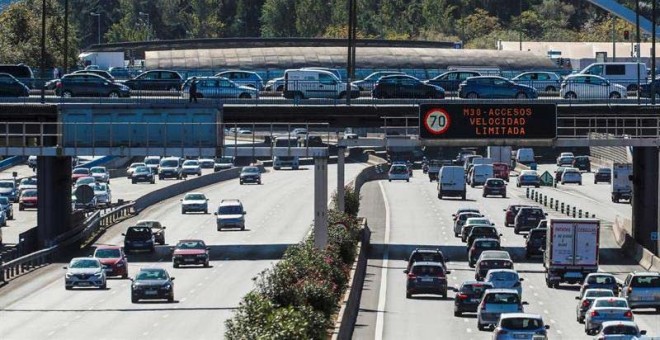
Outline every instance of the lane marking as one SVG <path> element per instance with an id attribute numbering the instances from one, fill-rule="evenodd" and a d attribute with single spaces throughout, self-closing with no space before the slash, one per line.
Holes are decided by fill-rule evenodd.
<path id="1" fill-rule="evenodd" d="M 55 334 L 56 331 L 54 330 L 50 332 L 49 332 L 47 336 L 50 337 Z"/>
<path id="2" fill-rule="evenodd" d="M 384 313 L 386 300 L 387 280 L 387 274 L 386 269 L 388 266 L 388 259 L 390 232 L 391 225 L 390 224 L 390 215 L 389 202 L 388 202 L 384 187 L 380 181 L 378 182 L 384 202 L 385 214 L 385 219 L 384 250 L 382 262 L 381 273 L 380 288 L 378 302 L 377 316 L 375 332 L 375 340 L 383 340 L 384 324 Z"/>

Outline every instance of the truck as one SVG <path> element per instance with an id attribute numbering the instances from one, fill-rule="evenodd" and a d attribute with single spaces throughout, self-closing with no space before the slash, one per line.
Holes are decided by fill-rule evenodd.
<path id="1" fill-rule="evenodd" d="M 276 171 L 284 167 L 289 167 L 295 170 L 299 170 L 299 156 L 285 155 L 277 155 L 272 158 L 273 163 L 273 167 Z M 275 138 L 273 142 L 273 147 L 282 148 L 294 148 L 298 147 L 298 137 L 294 136 L 281 136 Z"/>
<path id="2" fill-rule="evenodd" d="M 427 173 L 428 173 L 429 179 L 430 182 L 437 181 L 438 179 L 439 173 L 441 168 L 445 165 L 451 165 L 451 161 L 447 162 L 442 160 L 433 159 L 429 161 Z"/>
<path id="3" fill-rule="evenodd" d="M 106 70 L 110 69 L 112 67 L 125 67 L 125 60 L 124 52 L 84 52 L 79 54 L 78 58 L 79 58 L 81 64 L 86 67 L 89 66 L 94 65 L 98 66 L 99 69 Z"/>
<path id="4" fill-rule="evenodd" d="M 502 163 L 507 164 L 511 169 L 512 149 L 510 146 L 487 146 L 487 158 L 493 159 L 493 163 Z"/>
<path id="5" fill-rule="evenodd" d="M 628 163 L 614 163 L 612 167 L 611 186 L 611 198 L 612 202 L 618 203 L 621 199 L 630 200 L 632 199 L 632 184 L 631 177 L 633 173 L 633 168 L 632 164 Z"/>
<path id="6" fill-rule="evenodd" d="M 546 245 L 543 264 L 545 271 L 545 278 L 546 284 L 549 288 L 558 287 L 560 283 L 567 282 L 571 284 L 582 283 L 587 275 L 598 271 L 599 263 L 599 237 L 600 223 L 598 219 L 550 218 L 547 223 Z"/>

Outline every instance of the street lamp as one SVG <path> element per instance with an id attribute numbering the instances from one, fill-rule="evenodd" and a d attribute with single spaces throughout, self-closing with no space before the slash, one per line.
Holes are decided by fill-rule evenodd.
<path id="1" fill-rule="evenodd" d="M 101 34 L 100 27 L 101 19 L 101 15 L 100 13 L 90 12 L 91 17 L 92 16 L 96 16 L 97 18 L 98 27 L 97 28 L 98 43 L 100 46 L 101 42 Z"/>
<path id="2" fill-rule="evenodd" d="M 150 15 L 147 13 L 143 12 L 139 12 L 139 16 L 142 17 L 146 17 L 146 27 L 148 31 L 147 32 L 147 41 L 150 41 Z"/>
<path id="3" fill-rule="evenodd" d="M 522 0 L 520 0 L 519 3 L 519 19 L 520 21 L 519 26 L 520 24 L 519 31 L 519 50 L 522 51 L 523 30 L 522 15 Z"/>

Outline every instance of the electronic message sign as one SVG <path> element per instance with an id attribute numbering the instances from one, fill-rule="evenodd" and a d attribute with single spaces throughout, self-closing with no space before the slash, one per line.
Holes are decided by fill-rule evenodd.
<path id="1" fill-rule="evenodd" d="M 439 104 L 420 104 L 420 113 L 419 124 L 420 138 L 425 139 L 554 139 L 556 135 L 556 104 L 523 103 L 505 104 Z"/>

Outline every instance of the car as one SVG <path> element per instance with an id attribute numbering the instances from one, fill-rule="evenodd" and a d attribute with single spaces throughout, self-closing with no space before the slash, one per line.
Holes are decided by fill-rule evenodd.
<path id="1" fill-rule="evenodd" d="M 481 238 L 491 238 L 499 240 L 502 235 L 497 230 L 494 226 L 479 225 L 475 225 L 470 231 L 466 241 L 467 245 L 467 249 L 468 253 L 472 245 L 475 240 Z"/>
<path id="2" fill-rule="evenodd" d="M 231 81 L 238 85 L 250 88 L 254 91 L 263 91 L 265 86 L 263 80 L 260 75 L 255 72 L 250 71 L 236 70 L 228 70 L 215 74 L 215 77 L 221 77 Z"/>
<path id="3" fill-rule="evenodd" d="M 151 184 L 155 184 L 155 176 L 153 172 L 150 167 L 144 166 L 137 166 L 131 173 L 130 179 L 132 184 L 134 184 L 142 182 L 146 182 Z"/>
<path id="4" fill-rule="evenodd" d="M 6 197 L 10 200 L 16 202 L 18 202 L 19 198 L 19 192 L 16 183 L 13 179 L 8 179 L 4 180 L 0 180 L 0 196 L 2 196 Z"/>
<path id="5" fill-rule="evenodd" d="M 606 321 L 602 323 L 601 327 L 600 336 L 596 339 L 601 340 L 632 340 L 643 339 L 647 332 L 646 330 L 640 330 L 636 323 L 632 321 Z"/>
<path id="6" fill-rule="evenodd" d="M 97 287 L 101 289 L 107 289 L 106 274 L 103 266 L 98 258 L 90 257 L 78 257 L 72 259 L 67 266 L 64 266 L 63 269 L 67 269 L 65 276 L 65 289 L 70 290 L 75 287 Z"/>
<path id="7" fill-rule="evenodd" d="M 155 238 L 151 228 L 147 226 L 141 225 L 137 225 L 128 227 L 125 233 L 122 233 L 122 236 L 125 236 L 124 241 L 124 250 L 128 253 L 135 252 L 139 252 L 143 251 L 151 253 L 155 252 Z"/>
<path id="8" fill-rule="evenodd" d="M 633 313 L 629 307 L 628 302 L 625 298 L 609 297 L 597 297 L 593 302 L 585 314 L 584 325 L 584 330 L 587 335 L 596 335 L 600 330 L 602 323 L 606 321 L 634 321 Z"/>
<path id="9" fill-rule="evenodd" d="M 371 91 L 374 89 L 375 85 L 380 78 L 384 76 L 395 75 L 405 75 L 404 73 L 397 71 L 377 71 L 379 72 L 374 72 L 370 74 L 366 77 L 364 79 L 352 82 L 351 85 L 355 86 L 361 91 Z"/>
<path id="10" fill-rule="evenodd" d="M 466 212 L 462 212 L 456 215 L 454 223 L 454 227 L 453 230 L 456 238 L 457 237 L 461 237 L 462 230 L 463 226 L 467 220 L 469 218 L 473 218 L 483 217 L 483 215 L 477 212 L 473 212 L 467 211 Z"/>
<path id="11" fill-rule="evenodd" d="M 441 87 L 430 84 L 427 84 L 412 76 L 402 74 L 390 75 L 381 77 L 376 83 L 372 91 L 372 98 L 418 98 L 441 99 L 445 98 L 445 90 Z"/>
<path id="12" fill-rule="evenodd" d="M 499 321 L 501 315 L 508 313 L 524 313 L 523 305 L 528 304 L 522 301 L 517 291 L 512 289 L 499 289 L 493 288 L 485 291 L 481 301 L 477 309 L 477 327 L 481 332 L 490 326 L 495 326 Z"/>
<path id="13" fill-rule="evenodd" d="M 627 98 L 627 90 L 624 86 L 610 82 L 610 81 L 600 76 L 583 74 L 568 75 L 561 84 L 560 97 L 570 100 L 581 99 L 610 99 Z"/>
<path id="14" fill-rule="evenodd" d="M 479 76 L 483 75 L 477 71 L 463 70 L 451 70 L 443 73 L 435 77 L 425 81 L 425 83 L 441 87 L 446 91 L 457 91 L 460 83 L 471 77 Z"/>
<path id="15" fill-rule="evenodd" d="M 461 229 L 461 238 L 462 242 L 467 242 L 467 239 L 473 227 L 478 226 L 493 226 L 494 224 L 488 218 L 482 217 L 470 217 L 466 219 L 466 220 Z"/>
<path id="16" fill-rule="evenodd" d="M 459 216 L 461 213 L 465 213 L 467 212 L 480 214 L 480 210 L 478 208 L 470 207 L 461 207 L 463 208 L 458 208 L 456 212 L 453 215 L 452 213 L 452 218 L 455 222 L 459 217 Z"/>
<path id="17" fill-rule="evenodd" d="M 169 157 L 161 159 L 159 166 L 158 179 L 162 180 L 166 178 L 170 178 L 181 179 L 181 171 L 182 173 L 181 164 L 181 159 L 177 157 Z"/>
<path id="18" fill-rule="evenodd" d="M 21 193 L 19 200 L 19 211 L 23 211 L 27 208 L 32 208 L 37 209 L 38 203 L 38 193 L 36 189 L 27 189 Z"/>
<path id="19" fill-rule="evenodd" d="M 188 160 L 184 161 L 181 167 L 181 172 L 182 176 L 195 175 L 200 176 L 202 175 L 202 171 L 198 160 Z"/>
<path id="20" fill-rule="evenodd" d="M 261 171 L 259 167 L 253 166 L 245 166 L 247 167 L 243 167 L 239 176 L 239 182 L 241 186 L 245 183 L 256 183 L 260 185 L 262 183 L 261 180 Z"/>
<path id="21" fill-rule="evenodd" d="M 134 162 L 136 163 L 131 163 L 131 164 L 126 170 L 127 178 L 130 179 L 132 174 L 135 170 L 136 168 L 141 167 L 147 167 L 147 164 L 143 162 Z"/>
<path id="22" fill-rule="evenodd" d="M 564 171 L 567 167 L 559 166 L 561 167 L 557 167 L 554 172 L 554 186 L 557 187 L 557 184 L 560 182 Z"/>
<path id="23" fill-rule="evenodd" d="M 71 73 L 72 74 L 81 74 L 79 73 L 94 74 L 100 76 L 107 80 L 111 82 L 115 81 L 114 77 L 107 71 L 98 69 L 87 69 L 83 70 L 77 70 Z"/>
<path id="24" fill-rule="evenodd" d="M 74 168 L 72 171 L 72 181 L 75 183 L 79 178 L 86 177 L 90 177 L 91 175 L 90 170 L 87 168 L 77 167 L 79 168 Z"/>
<path id="25" fill-rule="evenodd" d="M 243 208 L 242 203 L 237 199 L 225 199 L 221 201 L 217 211 L 213 213 L 216 217 L 217 231 L 220 231 L 224 228 L 238 228 L 241 230 L 245 230 L 245 216 L 247 213 Z"/>
<path id="26" fill-rule="evenodd" d="M 556 163 L 557 166 L 572 166 L 572 165 L 574 161 L 574 156 L 561 156 L 557 158 Z"/>
<path id="27" fill-rule="evenodd" d="M 215 164 L 215 160 L 211 158 L 200 158 L 198 159 L 200 167 L 203 169 L 213 169 Z"/>
<path id="28" fill-rule="evenodd" d="M 477 312 L 478 307 L 486 290 L 493 288 L 492 284 L 486 282 L 470 281 L 464 281 L 456 291 L 454 302 L 454 316 L 460 317 L 464 313 L 473 313 Z"/>
<path id="29" fill-rule="evenodd" d="M 411 181 L 410 180 L 410 170 L 406 164 L 398 164 L 394 163 L 396 164 L 392 164 L 388 173 L 388 179 L 390 183 L 394 180 L 404 180 L 407 182 Z"/>
<path id="30" fill-rule="evenodd" d="M 17 79 L 13 76 L 7 73 L 0 73 L 0 97 L 29 97 L 30 88 Z"/>
<path id="31" fill-rule="evenodd" d="M 172 260 L 174 268 L 178 268 L 181 265 L 202 265 L 205 267 L 209 267 L 210 256 L 209 255 L 209 247 L 202 240 L 194 239 L 188 239 L 184 240 L 180 240 L 176 245 L 173 252 Z"/>
<path id="32" fill-rule="evenodd" d="M 572 166 L 572 167 L 576 168 L 581 171 L 590 172 L 591 170 L 591 164 L 589 156 L 576 156 L 573 161 Z"/>
<path id="33" fill-rule="evenodd" d="M 221 157 L 218 157 L 215 161 L 214 165 L 213 166 L 214 172 L 218 172 L 217 171 L 230 169 L 234 167 L 234 163 L 235 161 L 234 157 L 230 156 L 225 156 Z"/>
<path id="34" fill-rule="evenodd" d="M 265 85 L 264 90 L 267 91 L 274 92 L 272 91 L 282 92 L 284 88 L 285 81 L 284 77 L 277 77 L 267 81 Z"/>
<path id="35" fill-rule="evenodd" d="M 503 98 L 530 99 L 534 99 L 538 98 L 538 93 L 536 89 L 530 86 L 515 83 L 505 78 L 497 76 L 478 76 L 469 78 L 459 84 L 458 93 L 459 97 L 471 99 L 484 98 L 494 99 Z"/>
<path id="36" fill-rule="evenodd" d="M 492 164 L 472 164 L 468 173 L 467 179 L 467 183 L 473 188 L 476 186 L 483 185 L 488 178 L 493 178 L 494 176 L 493 168 Z"/>
<path id="37" fill-rule="evenodd" d="M 154 174 L 158 173 L 159 166 L 161 158 L 160 156 L 146 156 L 143 161 L 145 165 L 151 169 Z"/>
<path id="38" fill-rule="evenodd" d="M 12 202 L 10 201 L 8 197 L 4 196 L 0 196 L 0 207 L 2 211 L 6 214 L 6 218 L 9 220 L 13 220 L 14 219 L 13 206 Z"/>
<path id="39" fill-rule="evenodd" d="M 528 259 L 535 255 L 543 255 L 546 248 L 547 232 L 547 228 L 537 227 L 530 230 L 528 234 L 524 235 L 525 241 L 525 258 Z"/>
<path id="40" fill-rule="evenodd" d="M 109 183 L 110 179 L 110 176 L 105 166 L 96 166 L 91 168 L 90 167 L 90 172 L 91 176 L 95 178 L 96 181 Z"/>
<path id="41" fill-rule="evenodd" d="M 608 289 L 612 290 L 615 296 L 618 296 L 619 292 L 619 286 L 614 275 L 609 273 L 598 272 L 596 273 L 589 273 L 585 278 L 580 289 L 581 296 L 586 289 L 597 288 Z"/>
<path id="42" fill-rule="evenodd" d="M 112 204 L 112 191 L 110 187 L 107 183 L 95 183 L 90 185 L 94 191 L 95 198 L 95 202 L 96 206 L 101 205 L 108 207 Z"/>
<path id="43" fill-rule="evenodd" d="M 651 98 L 652 90 L 653 92 L 653 87 L 655 87 L 655 95 L 656 99 L 660 99 L 660 77 L 658 77 L 654 80 L 652 80 L 645 84 L 641 84 L 638 93 L 639 97 Z"/>
<path id="44" fill-rule="evenodd" d="M 574 157 L 574 156 L 573 152 L 561 152 L 559 156 L 560 157 Z"/>
<path id="45" fill-rule="evenodd" d="M 594 300 L 599 297 L 616 297 L 611 289 L 606 289 L 590 288 L 592 289 L 581 290 L 579 295 L 574 298 L 579 301 L 576 307 L 576 319 L 578 323 L 583 323 L 585 318 L 585 314 L 590 307 Z"/>
<path id="46" fill-rule="evenodd" d="M 547 215 L 541 207 L 527 206 L 519 209 L 517 214 L 514 220 L 514 233 L 518 234 L 522 231 L 528 231 L 532 229 L 537 227 L 540 221 L 544 219 Z"/>
<path id="47" fill-rule="evenodd" d="M 135 77 L 125 81 L 124 84 L 132 90 L 164 91 L 176 92 L 180 90 L 183 79 L 178 72 L 165 70 L 151 70 L 142 73 Z"/>
<path id="48" fill-rule="evenodd" d="M 80 177 L 76 180 L 74 184 L 73 191 L 79 187 L 82 186 L 88 186 L 92 185 L 96 183 L 96 179 L 94 177 L 90 176 L 86 176 L 84 177 Z"/>
<path id="49" fill-rule="evenodd" d="M 28 167 L 34 170 L 36 168 L 37 164 L 37 156 L 33 155 L 29 155 L 31 156 L 28 156 L 27 163 Z"/>
<path id="50" fill-rule="evenodd" d="M 594 184 L 601 182 L 611 183 L 612 175 L 612 169 L 608 167 L 599 167 L 595 173 L 594 174 Z"/>
<path id="51" fill-rule="evenodd" d="M 642 308 L 655 308 L 656 312 L 660 312 L 660 273 L 656 272 L 632 272 L 634 273 L 629 273 L 621 286 L 620 294 L 619 296 L 627 300 L 631 309 Z"/>
<path id="52" fill-rule="evenodd" d="M 121 247 L 120 246 L 100 245 L 94 251 L 93 257 L 99 259 L 104 268 L 106 276 L 120 276 L 125 279 L 128 278 L 128 264 L 127 259 Z"/>
<path id="53" fill-rule="evenodd" d="M 500 241 L 498 238 L 476 238 L 473 242 L 468 251 L 468 263 L 470 267 L 474 267 L 477 260 L 480 256 L 483 251 L 490 250 L 501 250 Z"/>
<path id="54" fill-rule="evenodd" d="M 528 186 L 533 186 L 537 188 L 541 187 L 540 186 L 540 177 L 538 173 L 534 170 L 522 170 L 519 175 L 517 179 L 517 187 Z"/>
<path id="55" fill-rule="evenodd" d="M 451 273 L 451 271 L 445 269 L 442 263 L 436 262 L 422 262 L 414 262 L 410 269 L 403 270 L 406 275 L 407 273 L 406 294 L 406 298 L 411 298 L 417 294 L 432 294 L 441 295 L 443 299 L 447 297 L 447 275 Z"/>
<path id="56" fill-rule="evenodd" d="M 166 227 L 162 225 L 159 221 L 153 220 L 139 220 L 136 224 L 136 226 L 141 226 L 146 227 L 150 229 L 154 238 L 154 242 L 164 246 L 165 242 L 165 231 Z"/>
<path id="57" fill-rule="evenodd" d="M 128 68 L 124 67 L 111 67 L 108 69 L 108 73 L 115 79 L 126 80 L 130 78 L 130 73 Z"/>
<path id="58" fill-rule="evenodd" d="M 463 167 L 466 174 L 469 173 L 473 165 L 474 159 L 480 158 L 484 158 L 483 157 L 482 155 L 474 154 L 470 154 L 465 156 L 464 155 L 464 160 Z"/>
<path id="59" fill-rule="evenodd" d="M 507 196 L 506 191 L 506 184 L 504 180 L 497 178 L 490 178 L 486 180 L 483 186 L 482 195 L 484 197 L 491 195 L 501 195 L 504 199 Z"/>
<path id="60" fill-rule="evenodd" d="M 55 84 L 55 96 L 66 98 L 75 97 L 108 97 L 113 98 L 126 97 L 130 97 L 130 88 L 124 84 L 116 83 L 98 75 L 89 73 L 77 73 L 62 76 Z"/>
<path id="61" fill-rule="evenodd" d="M 181 213 L 185 214 L 189 212 L 203 212 L 204 214 L 208 214 L 208 203 L 209 199 L 202 193 L 198 192 L 192 192 L 185 194 L 181 200 Z"/>
<path id="62" fill-rule="evenodd" d="M 4 227 L 7 226 L 7 216 L 5 211 L 4 210 L 0 210 L 0 227 Z"/>
<path id="63" fill-rule="evenodd" d="M 517 291 L 519 296 L 522 297 L 522 287 L 521 282 L 524 281 L 524 278 L 519 277 L 518 272 L 514 270 L 510 269 L 490 269 L 487 273 L 484 279 L 484 282 L 489 282 L 496 288 L 502 288 L 513 289 Z"/>
<path id="64" fill-rule="evenodd" d="M 247 85 L 243 82 L 235 82 L 224 77 L 213 76 L 215 77 L 196 77 L 197 90 L 196 94 L 197 98 L 225 98 L 244 99 L 257 98 L 260 91 L 254 88 L 255 83 Z M 182 98 L 189 99 L 190 91 L 190 86 L 193 80 L 191 76 L 181 85 L 181 94 Z"/>
<path id="65" fill-rule="evenodd" d="M 161 268 L 141 268 L 134 278 L 131 278 L 131 303 L 137 303 L 142 299 L 165 299 L 169 302 L 174 302 L 174 293 L 173 282 L 175 278 L 170 276 L 166 270 Z"/>
<path id="66" fill-rule="evenodd" d="M 482 252 L 475 265 L 475 280 L 482 281 L 485 276 L 490 269 L 514 269 L 514 264 L 508 252 L 503 250 L 487 250 Z"/>
<path id="67" fill-rule="evenodd" d="M 582 185 L 582 176 L 580 172 L 577 168 L 565 168 L 563 172 L 562 171 L 562 175 L 560 183 L 563 185 L 569 183 L 576 183 L 580 185 Z"/>
<path id="68" fill-rule="evenodd" d="M 559 75 L 553 72 L 546 72 L 535 71 L 531 72 L 524 72 L 518 75 L 510 80 L 518 84 L 523 84 L 534 88 L 540 92 L 555 92 L 559 90 L 561 85 L 562 79 Z"/>
<path id="69" fill-rule="evenodd" d="M 19 193 L 24 190 L 29 189 L 37 189 L 37 183 L 38 185 L 37 178 L 35 177 L 27 177 L 22 179 L 21 178 L 20 184 L 19 182 L 18 189 Z"/>
<path id="70" fill-rule="evenodd" d="M 406 269 L 410 270 L 415 262 L 430 262 L 441 263 L 446 270 L 446 259 L 444 255 L 440 249 L 417 248 L 413 250 L 408 258 L 408 263 Z"/>
<path id="71" fill-rule="evenodd" d="M 515 218 L 520 208 L 529 206 L 530 205 L 518 204 L 512 204 L 507 207 L 507 208 L 503 210 L 505 213 L 505 217 L 504 226 L 509 227 L 513 226 L 515 222 Z"/>
<path id="72" fill-rule="evenodd" d="M 505 340 L 524 339 L 547 340 L 547 330 L 551 328 L 549 325 L 545 325 L 541 316 L 537 314 L 521 313 L 503 313 L 501 316 L 493 331 L 493 340 Z"/>
<path id="73" fill-rule="evenodd" d="M 71 194 L 72 210 L 93 210 L 97 208 L 97 197 L 93 196 L 89 201 L 85 203 L 81 201 L 79 201 L 75 193 L 75 192 Z"/>

